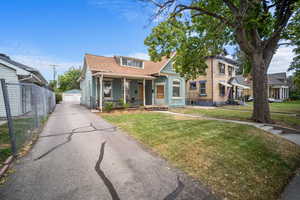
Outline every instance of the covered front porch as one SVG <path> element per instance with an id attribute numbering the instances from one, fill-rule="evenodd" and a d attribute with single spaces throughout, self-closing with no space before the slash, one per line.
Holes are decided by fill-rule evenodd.
<path id="1" fill-rule="evenodd" d="M 91 104 L 93 107 L 98 109 L 102 112 L 108 102 L 112 103 L 114 108 L 122 107 L 123 104 L 129 107 L 150 106 L 154 104 L 153 86 L 155 77 L 150 76 L 138 75 L 127 75 L 103 73 L 99 72 L 93 75 L 94 93 L 95 94 L 93 98 L 91 98 Z"/>
<path id="2" fill-rule="evenodd" d="M 289 90 L 288 86 L 269 86 L 269 91 L 268 89 L 269 94 L 269 98 L 272 98 L 276 100 L 284 100 L 289 98 Z"/>

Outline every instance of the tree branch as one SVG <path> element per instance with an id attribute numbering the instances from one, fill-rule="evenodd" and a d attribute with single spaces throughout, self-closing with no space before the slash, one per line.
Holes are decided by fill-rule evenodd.
<path id="1" fill-rule="evenodd" d="M 193 10 L 201 12 L 198 14 L 194 14 L 197 15 L 205 14 L 207 15 L 217 19 L 229 26 L 233 28 L 236 26 L 229 21 L 229 20 L 224 17 L 220 15 L 209 11 L 200 7 L 193 6 L 189 6 L 181 4 L 178 4 L 174 9 L 173 15 L 175 16 L 176 15 L 185 10 Z"/>
<path id="2" fill-rule="evenodd" d="M 229 0 L 223 0 L 223 1 L 233 13 L 236 17 L 239 13 L 239 9 L 233 4 L 234 3 Z"/>

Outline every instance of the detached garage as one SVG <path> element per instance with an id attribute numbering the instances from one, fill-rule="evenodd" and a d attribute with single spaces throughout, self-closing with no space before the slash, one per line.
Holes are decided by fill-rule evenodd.
<path id="1" fill-rule="evenodd" d="M 69 90 L 64 92 L 62 95 L 63 102 L 75 102 L 80 103 L 81 95 L 81 91 L 77 89 L 72 89 L 74 90 Z"/>

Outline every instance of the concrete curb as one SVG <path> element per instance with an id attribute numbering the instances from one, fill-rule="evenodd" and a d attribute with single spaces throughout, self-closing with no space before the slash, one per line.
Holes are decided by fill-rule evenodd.
<path id="1" fill-rule="evenodd" d="M 13 156 L 9 156 L 5 161 L 3 164 L 5 165 L 0 169 L 0 178 L 3 177 L 6 172 L 9 168 L 11 163 L 13 162 L 14 158 Z"/>

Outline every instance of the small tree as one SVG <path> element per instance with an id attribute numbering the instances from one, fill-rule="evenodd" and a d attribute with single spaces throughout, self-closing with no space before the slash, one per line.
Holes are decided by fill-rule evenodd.
<path id="1" fill-rule="evenodd" d="M 73 67 L 66 72 L 58 77 L 59 86 L 59 90 L 63 92 L 67 90 L 74 89 L 79 89 L 80 87 L 80 83 L 78 81 L 79 78 L 81 73 L 81 69 L 79 67 L 78 69 Z"/>
<path id="2" fill-rule="evenodd" d="M 156 16 L 167 16 L 161 23 L 152 29 L 152 33 L 146 38 L 145 43 L 149 48 L 148 50 L 152 60 L 159 60 L 164 56 L 169 56 L 176 51 L 176 56 L 174 60 L 174 65 L 177 71 L 189 78 L 202 74 L 206 70 L 205 57 L 207 56 L 219 54 L 226 45 L 237 45 L 241 51 L 245 53 L 247 59 L 250 65 L 253 82 L 254 108 L 252 116 L 253 120 L 259 122 L 271 122 L 268 100 L 267 99 L 267 72 L 271 61 L 275 52 L 279 45 L 279 41 L 283 39 L 297 39 L 296 32 L 299 31 L 299 21 L 295 20 L 299 15 L 300 2 L 296 0 L 192 0 L 188 1 L 172 0 L 143 0 L 153 3 L 156 7 Z"/>

